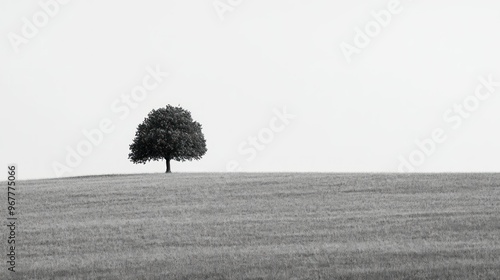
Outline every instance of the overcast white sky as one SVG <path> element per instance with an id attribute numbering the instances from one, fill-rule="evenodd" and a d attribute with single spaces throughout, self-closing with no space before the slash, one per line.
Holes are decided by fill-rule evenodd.
<path id="1" fill-rule="evenodd" d="M 71 1 L 46 7 L 52 14 L 44 24 L 44 8 L 36 1 L 15 1 L 1 0 L 0 5 L 0 92 L 2 96 L 0 166 L 16 162 L 22 179 L 118 173 L 164 172 L 164 161 L 135 166 L 128 159 L 129 147 L 137 126 L 151 110 L 168 104 L 179 105 L 191 111 L 193 118 L 203 125 L 208 151 L 201 161 L 172 163 L 173 172 L 222 172 L 238 163 L 239 171 L 362 172 L 397 172 L 403 157 L 409 160 L 413 152 L 414 172 L 439 172 L 500 171 L 500 86 L 491 86 L 492 95 L 478 77 L 500 81 L 500 1 L 398 1 L 337 1 L 273 0 L 231 1 L 225 0 Z M 95 130 L 103 119 L 110 119 L 115 130 L 105 134 L 101 143 L 92 146 L 92 151 L 71 167 L 67 164 L 68 149 L 73 150 L 86 139 L 81 130 Z M 121 95 L 128 96 L 148 75 L 147 66 L 171 74 L 125 115 Z M 423 160 L 414 141 L 431 137 L 436 129 L 441 131 L 440 142 Z M 357 27 L 364 31 L 367 26 L 374 32 L 367 46 L 356 45 Z M 388 5 L 394 8 L 390 21 L 381 16 L 384 26 L 374 24 L 374 12 L 388 9 Z M 287 124 L 275 119 L 278 110 L 294 116 Z M 360 50 L 347 58 L 341 47 L 342 42 Z M 32 23 L 34 14 L 40 26 L 34 36 L 23 18 Z M 458 113 L 453 106 L 465 100 L 470 111 Z M 54 165 L 67 167 L 67 172 L 56 174 Z M 253 146 L 248 139 L 255 136 L 258 145 Z M 473 96 L 478 87 L 483 100 Z M 220 9 L 232 4 L 231 10 L 216 10 L 214 4 Z M 121 112 L 112 109 L 112 104 L 121 108 Z"/>

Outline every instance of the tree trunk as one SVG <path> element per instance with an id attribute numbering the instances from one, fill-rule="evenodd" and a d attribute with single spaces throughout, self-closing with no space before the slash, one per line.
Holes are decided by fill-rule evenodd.
<path id="1" fill-rule="evenodd" d="M 166 166 L 167 170 L 166 168 L 166 173 L 171 173 L 170 163 L 170 159 L 168 158 L 166 158 Z"/>

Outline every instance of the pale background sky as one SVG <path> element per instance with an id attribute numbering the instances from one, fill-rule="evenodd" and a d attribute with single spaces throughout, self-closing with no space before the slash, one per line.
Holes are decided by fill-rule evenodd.
<path id="1" fill-rule="evenodd" d="M 110 118 L 116 127 L 78 166 L 62 176 L 120 173 L 164 172 L 164 161 L 135 166 L 128 159 L 129 147 L 137 126 L 151 110 L 168 104 L 179 105 L 191 111 L 193 118 L 202 124 L 209 152 L 200 161 L 172 163 L 172 172 L 224 172 L 229 161 L 239 162 L 242 171 L 359 172 L 398 172 L 399 155 L 407 157 L 416 147 L 415 140 L 429 137 L 434 129 L 442 128 L 448 137 L 421 166 L 416 167 L 417 172 L 500 172 L 500 86 L 456 131 L 442 118 L 444 112 L 474 92 L 481 76 L 492 74 L 500 81 L 500 1 L 400 1 L 403 10 L 348 63 L 340 48 L 342 41 L 354 45 L 355 28 L 362 28 L 373 19 L 371 12 L 386 9 L 388 1 L 338 1 L 260 0 L 244 1 L 220 19 L 211 0 L 90 1 L 74 0 L 63 6 L 36 35 L 15 52 L 9 40 L 9 33 L 21 34 L 23 20 L 42 10 L 37 1 L 0 0 L 0 89 L 2 104 L 0 112 L 1 129 L 0 166 L 17 162 L 21 179 L 57 177 L 52 167 L 54 162 L 65 164 L 68 146 L 74 149 L 83 138 L 82 129 L 96 129 L 103 118 Z M 146 74 L 146 67 L 156 65 L 170 73 L 169 77 L 122 121 L 109 107 L 122 94 L 129 95 L 133 87 L 139 85 Z M 252 160 L 238 151 L 239 145 L 269 126 L 275 110 L 284 108 L 296 117 Z"/>

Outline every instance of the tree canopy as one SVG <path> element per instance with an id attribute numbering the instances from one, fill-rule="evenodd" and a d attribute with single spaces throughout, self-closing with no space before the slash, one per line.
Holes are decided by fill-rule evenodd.
<path id="1" fill-rule="evenodd" d="M 197 159 L 198 161 L 207 151 L 205 138 L 202 132 L 202 125 L 192 119 L 190 112 L 180 107 L 175 107 L 168 104 L 166 107 L 152 110 L 144 120 L 138 127 L 133 142 L 130 147 L 129 159 L 134 163 L 140 163 L 144 164 L 151 160 L 157 161 L 165 159 L 167 167 L 166 173 L 170 173 L 170 160 L 181 161 Z"/>

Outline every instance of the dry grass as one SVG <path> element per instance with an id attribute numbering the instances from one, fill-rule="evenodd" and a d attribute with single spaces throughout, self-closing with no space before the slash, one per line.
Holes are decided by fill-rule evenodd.
<path id="1" fill-rule="evenodd" d="M 500 279 L 500 174 L 377 175 L 373 174 L 235 174 L 221 181 L 222 174 L 150 174 L 146 175 L 125 175 L 30 181 L 21 182 L 17 197 L 20 210 L 18 234 L 18 279 L 24 279 Z"/>

